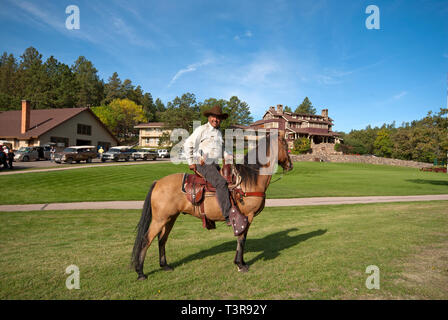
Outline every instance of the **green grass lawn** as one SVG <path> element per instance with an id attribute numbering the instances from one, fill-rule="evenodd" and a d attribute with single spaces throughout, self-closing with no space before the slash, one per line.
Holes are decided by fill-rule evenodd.
<path id="1" fill-rule="evenodd" d="M 20 204 L 89 201 L 124 200 L 143 200 L 153 180 L 158 179 L 169 174 L 179 172 L 189 172 L 187 165 L 176 165 L 169 163 L 91 168 L 51 172 L 41 172 L 0 176 L 0 182 L 2 189 L 0 196 L 0 204 Z M 435 194 L 448 194 L 448 175 L 440 173 L 422 172 L 417 169 L 398 167 L 361 164 L 339 163 L 295 162 L 293 171 L 288 173 L 281 179 L 270 186 L 267 194 L 268 198 L 313 197 L 328 196 L 406 195 Z M 281 175 L 276 173 L 273 180 Z"/>
<path id="2" fill-rule="evenodd" d="M 249 273 L 238 273 L 233 263 L 236 243 L 231 231 L 222 223 L 213 232 L 202 229 L 200 220 L 189 216 L 180 216 L 167 243 L 167 261 L 176 268 L 173 272 L 161 271 L 158 266 L 157 245 L 150 247 L 144 269 L 149 277 L 148 281 L 136 282 L 136 273 L 128 268 L 134 237 L 133 230 L 139 219 L 140 213 L 136 211 L 85 211 L 0 213 L 0 299 L 361 299 L 394 298 L 415 299 L 448 299 L 448 227 L 448 201 L 428 203 L 413 203 L 267 208 L 255 219 L 248 236 L 245 259 L 250 265 Z M 67 290 L 65 268 L 72 264 L 79 266 L 81 289 Z M 368 290 L 365 285 L 367 275 L 365 271 L 370 264 L 380 268 L 380 290 Z"/>

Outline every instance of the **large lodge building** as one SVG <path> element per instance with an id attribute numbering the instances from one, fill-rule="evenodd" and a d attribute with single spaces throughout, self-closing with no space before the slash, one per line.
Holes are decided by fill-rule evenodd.
<path id="1" fill-rule="evenodd" d="M 285 137 L 291 149 L 293 146 L 294 140 L 304 137 L 310 139 L 312 148 L 316 145 L 323 143 L 335 144 L 340 142 L 340 135 L 337 133 L 332 131 L 333 121 L 328 115 L 328 109 L 323 109 L 321 115 L 301 114 L 283 111 L 283 105 L 277 105 L 277 108 L 271 106 L 268 111 L 264 114 L 263 119 L 255 122 L 249 126 L 250 128 L 257 129 L 265 128 L 264 129 L 274 128 L 285 131 Z"/>
<path id="2" fill-rule="evenodd" d="M 247 126 L 241 125 L 234 125 L 230 128 L 237 129 L 265 129 L 269 132 L 269 129 L 276 129 L 284 131 L 289 148 L 293 148 L 295 139 L 306 138 L 310 140 L 311 144 L 312 153 L 328 153 L 326 154 L 337 153 L 334 149 L 334 144 L 343 142 L 339 134 L 332 131 L 333 121 L 328 115 L 328 109 L 323 109 L 321 115 L 303 114 L 295 113 L 284 111 L 282 105 L 277 105 L 276 109 L 272 105 L 265 113 L 262 120 L 259 120 Z M 139 145 L 147 147 L 158 147 L 159 139 L 164 131 L 164 124 L 160 122 L 146 123 L 133 127 L 140 130 L 139 138 Z M 168 134 L 171 131 L 167 130 Z"/>

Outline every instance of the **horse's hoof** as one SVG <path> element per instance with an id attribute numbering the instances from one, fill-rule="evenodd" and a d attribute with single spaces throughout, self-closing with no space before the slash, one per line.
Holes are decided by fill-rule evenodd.
<path id="1" fill-rule="evenodd" d="M 138 276 L 137 280 L 140 281 L 148 279 L 147 278 L 147 276 L 145 275 L 142 275 Z"/>
<path id="2" fill-rule="evenodd" d="M 249 271 L 249 265 L 242 265 L 244 266 L 239 267 L 241 266 L 238 266 L 238 270 L 239 272 L 243 272 L 244 273 Z"/>
<path id="3" fill-rule="evenodd" d="M 174 268 L 168 265 L 164 265 L 166 266 L 161 266 L 162 270 L 167 271 L 173 271 L 174 269 Z"/>

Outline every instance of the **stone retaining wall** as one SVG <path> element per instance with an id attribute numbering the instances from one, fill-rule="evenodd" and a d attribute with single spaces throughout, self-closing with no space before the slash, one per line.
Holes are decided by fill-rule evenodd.
<path id="1" fill-rule="evenodd" d="M 432 167 L 432 164 L 428 163 L 419 162 L 386 158 L 372 156 L 360 155 L 320 155 L 307 154 L 303 155 L 291 155 L 291 161 L 319 161 L 326 162 L 359 163 L 363 163 L 381 165 L 388 165 L 401 166 L 415 168 L 421 168 Z"/>

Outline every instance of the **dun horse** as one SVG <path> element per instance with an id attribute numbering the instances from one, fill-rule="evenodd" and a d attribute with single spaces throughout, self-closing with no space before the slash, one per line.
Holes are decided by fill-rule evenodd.
<path id="1" fill-rule="evenodd" d="M 178 173 L 166 176 L 152 184 L 145 200 L 140 221 L 137 226 L 137 234 L 132 254 L 132 266 L 138 274 L 138 280 L 143 280 L 147 278 L 143 271 L 143 266 L 147 251 L 156 236 L 158 236 L 159 254 L 159 265 L 164 270 L 173 270 L 167 263 L 165 252 L 165 244 L 176 220 L 180 213 L 184 213 L 200 217 L 197 211 L 181 190 L 183 174 Z M 284 171 L 292 170 L 293 165 L 289 156 L 287 145 L 283 132 L 278 133 L 278 155 L 272 154 L 269 141 L 269 134 L 264 138 L 259 140 L 256 148 L 252 149 L 244 158 L 244 163 L 233 165 L 241 179 L 241 188 L 244 192 L 256 194 L 264 194 L 268 187 L 271 180 L 271 174 L 263 174 L 262 169 L 270 166 L 275 158 Z M 243 260 L 244 247 L 249 227 L 254 218 L 264 207 L 265 197 L 261 196 L 247 196 L 242 203 L 237 201 L 240 212 L 246 216 L 249 224 L 244 233 L 238 236 L 236 252 L 234 262 L 237 266 L 239 271 L 246 272 L 250 268 Z M 225 221 L 215 197 L 208 197 L 204 200 L 207 219 L 214 221 Z M 256 152 L 261 143 L 266 143 L 266 150 L 267 162 L 261 163 L 256 155 L 256 164 L 250 164 L 251 153 Z"/>

